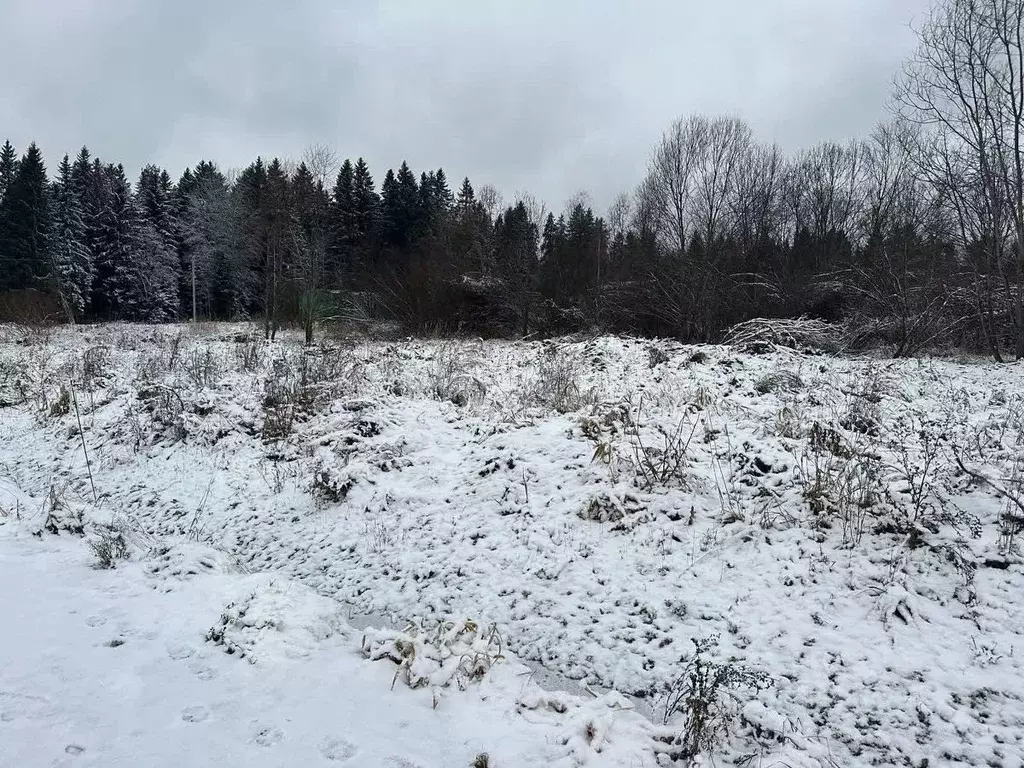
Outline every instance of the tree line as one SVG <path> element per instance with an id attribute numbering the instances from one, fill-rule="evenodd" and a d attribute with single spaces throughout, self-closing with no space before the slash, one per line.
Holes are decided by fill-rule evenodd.
<path id="1" fill-rule="evenodd" d="M 0 151 L 0 293 L 13 298 L 31 291 L 50 297 L 70 321 L 260 318 L 269 337 L 284 324 L 300 324 L 309 339 L 324 320 L 393 321 L 412 333 L 436 332 L 519 337 L 594 329 L 712 341 L 733 324 L 755 317 L 813 317 L 846 323 L 852 344 L 888 345 L 894 355 L 911 354 L 929 345 L 948 344 L 987 351 L 997 359 L 1024 357 L 1024 85 L 1023 0 L 939 0 L 919 32 L 919 47 L 896 80 L 893 117 L 863 140 L 822 143 L 792 156 L 757 140 L 741 119 L 695 115 L 674 121 L 653 150 L 643 182 L 600 215 L 582 193 L 556 212 L 526 193 L 506 203 L 492 186 L 476 189 L 467 177 L 454 190 L 442 168 L 416 174 L 406 163 L 385 172 L 379 185 L 363 159 L 338 161 L 330 149 L 312 146 L 298 163 L 260 158 L 230 175 L 205 160 L 173 180 L 165 170 L 149 165 L 132 184 L 121 166 L 94 158 L 86 148 L 59 163 L 52 181 L 36 144 L 19 156 L 8 141 Z"/>

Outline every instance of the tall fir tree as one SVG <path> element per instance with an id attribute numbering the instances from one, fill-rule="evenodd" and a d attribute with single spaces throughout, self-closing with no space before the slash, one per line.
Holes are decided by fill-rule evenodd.
<path id="1" fill-rule="evenodd" d="M 87 241 L 88 234 L 80 200 L 75 184 L 72 166 L 66 154 L 58 168 L 58 177 L 53 187 L 52 229 L 50 248 L 51 278 L 70 321 L 80 320 L 85 314 L 93 280 L 93 263 Z"/>
<path id="2" fill-rule="evenodd" d="M 97 259 L 98 215 L 102 207 L 103 189 L 103 179 L 94 178 L 95 169 L 90 151 L 83 145 L 71 166 L 71 186 L 77 200 L 85 228 L 85 245 L 89 255 L 90 263 L 94 270 Z M 86 305 L 90 304 L 87 297 Z"/>
<path id="3" fill-rule="evenodd" d="M 179 252 L 183 278 L 183 306 L 186 314 L 192 317 L 224 318 L 240 314 L 251 300 L 251 274 L 234 225 L 231 192 L 225 176 L 213 162 L 203 161 L 181 177 L 176 194 L 179 223 L 178 232 Z"/>
<path id="4" fill-rule="evenodd" d="M 17 154 L 15 149 L 9 140 L 6 140 L 0 151 L 0 201 L 2 201 L 16 173 L 18 160 Z"/>
<path id="5" fill-rule="evenodd" d="M 4 239 L 0 251 L 0 287 L 11 289 L 38 288 L 42 279 L 47 275 L 49 266 L 48 247 L 51 226 L 50 203 L 50 188 L 42 155 L 34 141 L 19 162 L 0 205 L 0 219 L 3 229 L 0 236 Z"/>
<path id="6" fill-rule="evenodd" d="M 266 193 L 261 212 L 265 229 L 264 299 L 265 333 L 267 338 L 273 340 L 282 322 L 286 299 L 285 280 L 292 268 L 292 249 L 293 239 L 290 180 L 279 160 L 275 157 L 267 169 Z"/>
<path id="7" fill-rule="evenodd" d="M 417 239 L 423 239 L 428 237 L 441 238 L 448 234 L 449 217 L 455 201 L 442 168 L 421 175 L 419 191 L 419 204 L 416 217 Z"/>
<path id="8" fill-rule="evenodd" d="M 354 257 L 356 248 L 360 239 L 356 213 L 355 170 L 351 160 L 347 159 L 341 165 L 332 193 L 329 211 L 330 225 L 330 242 L 328 270 L 334 280 L 339 281 L 346 277 L 350 277 L 354 269 Z"/>
<path id="9" fill-rule="evenodd" d="M 139 215 L 139 229 L 138 256 L 146 277 L 150 303 L 146 310 L 146 319 L 155 322 L 167 322 L 177 318 L 180 306 L 179 295 L 180 267 L 177 250 L 176 225 L 173 196 L 173 186 L 168 173 L 151 164 L 142 169 L 136 189 L 136 203 Z"/>
<path id="10" fill-rule="evenodd" d="M 443 168 L 438 168 L 434 175 L 434 196 L 436 203 L 441 211 L 446 214 L 451 210 L 454 204 L 454 196 L 449 186 L 446 175 Z"/>
<path id="11" fill-rule="evenodd" d="M 475 192 L 469 178 L 465 177 L 462 183 L 456 203 L 456 212 L 460 217 L 464 217 L 469 213 L 476 202 Z"/>
<path id="12" fill-rule="evenodd" d="M 106 190 L 104 205 L 98 216 L 96 279 L 93 284 L 93 307 L 101 319 L 147 320 L 148 284 L 139 255 L 141 218 L 122 165 L 106 165 L 97 170 L 94 160 L 94 174 L 102 176 Z"/>
<path id="13" fill-rule="evenodd" d="M 385 244 L 391 248 L 400 251 L 408 249 L 414 242 L 420 220 L 421 204 L 419 189 L 415 176 L 404 160 L 396 174 L 389 170 L 382 188 L 382 199 L 381 203 L 383 235 Z"/>
<path id="14" fill-rule="evenodd" d="M 360 239 L 364 245 L 378 236 L 379 221 L 381 200 L 375 189 L 374 181 L 368 166 L 363 158 L 359 158 L 355 164 L 353 180 L 353 196 L 357 228 L 359 233 Z"/>
<path id="15" fill-rule="evenodd" d="M 353 190 L 354 220 L 357 236 L 352 261 L 356 276 L 353 276 L 353 288 L 360 289 L 360 277 L 364 283 L 368 271 L 376 262 L 382 241 L 381 216 L 381 198 L 376 189 L 373 177 L 365 160 L 360 157 L 355 163 L 353 175 Z"/>
<path id="16" fill-rule="evenodd" d="M 241 316 L 251 316 L 261 311 L 263 297 L 266 239 L 266 228 L 263 213 L 267 191 L 267 169 L 260 156 L 241 172 L 231 191 L 232 214 L 235 225 L 238 257 L 248 279 L 248 284 L 245 288 L 244 297 L 236 311 Z"/>
<path id="17" fill-rule="evenodd" d="M 4 204 L 6 193 L 12 182 L 17 168 L 17 153 L 8 139 L 0 150 L 0 265 L 6 264 L 8 243 L 9 242 L 7 209 Z M 0 288 L 6 287 L 9 279 L 0 275 Z"/>
<path id="18" fill-rule="evenodd" d="M 388 169 L 383 179 L 381 187 L 381 199 L 380 212 L 382 244 L 389 247 L 393 246 L 398 239 L 398 231 L 400 224 L 398 220 L 398 186 L 396 176 L 392 169 Z"/>
<path id="19" fill-rule="evenodd" d="M 413 225 L 413 241 L 419 243 L 434 235 L 438 231 L 440 224 L 440 214 L 438 202 L 436 198 L 436 181 L 434 171 L 421 173 L 418 191 L 418 203 Z"/>
<path id="20" fill-rule="evenodd" d="M 466 177 L 461 186 L 459 194 L 454 206 L 451 240 L 452 255 L 455 268 L 461 272 L 487 272 L 491 253 L 490 242 L 492 231 L 492 223 L 484 206 L 477 200 L 470 179 Z"/>
<path id="21" fill-rule="evenodd" d="M 312 343 L 315 324 L 321 315 L 322 303 L 321 289 L 324 280 L 328 247 L 330 197 L 315 179 L 305 163 L 301 163 L 291 181 L 291 203 L 293 210 L 293 247 L 295 258 L 295 279 L 299 292 L 299 314 L 307 344 Z"/>
<path id="22" fill-rule="evenodd" d="M 537 264 L 537 233 L 524 204 L 520 202 L 516 206 L 508 208 L 495 222 L 495 257 L 496 271 L 507 287 L 506 293 L 517 317 L 518 327 L 523 336 L 528 335 L 534 298 L 535 279 Z"/>

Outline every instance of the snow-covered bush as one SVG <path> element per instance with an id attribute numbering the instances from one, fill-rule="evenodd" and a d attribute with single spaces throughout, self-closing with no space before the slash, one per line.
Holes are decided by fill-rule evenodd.
<path id="1" fill-rule="evenodd" d="M 49 413 L 50 417 L 58 417 L 66 415 L 71 411 L 71 391 L 62 383 L 59 388 L 59 392 L 55 400 L 50 404 Z"/>
<path id="2" fill-rule="evenodd" d="M 687 412 L 678 421 L 674 427 L 668 428 L 657 422 L 653 427 L 658 437 L 656 442 L 651 442 L 642 435 L 646 424 L 643 419 L 643 401 L 641 397 L 633 422 L 635 428 L 630 435 L 632 452 L 637 484 L 647 490 L 685 484 L 685 471 L 690 460 L 690 445 L 701 421 Z"/>
<path id="3" fill-rule="evenodd" d="M 263 364 L 267 343 L 254 333 L 248 334 L 238 340 L 235 346 L 235 354 L 240 370 L 245 373 L 253 373 L 259 370 Z"/>
<path id="4" fill-rule="evenodd" d="M 802 494 L 815 518 L 817 527 L 830 527 L 835 520 L 841 524 L 844 544 L 858 544 L 865 531 L 869 514 L 874 511 L 884 495 L 882 462 L 878 454 L 858 442 L 849 440 L 835 427 L 815 421 L 809 428 L 806 444 L 799 458 Z"/>
<path id="5" fill-rule="evenodd" d="M 185 420 L 185 403 L 180 393 L 174 388 L 160 384 L 152 384 L 140 388 L 137 393 L 137 398 L 151 415 L 151 423 L 169 431 L 173 439 L 182 440 L 186 437 Z"/>
<path id="6" fill-rule="evenodd" d="M 438 347 L 428 378 L 430 394 L 440 401 L 449 401 L 460 407 L 465 406 L 472 402 L 482 400 L 486 394 L 486 387 L 477 377 L 469 372 L 474 363 L 464 346 L 453 342 L 446 342 Z"/>
<path id="7" fill-rule="evenodd" d="M 64 490 L 51 485 L 47 499 L 46 508 L 47 512 L 42 527 L 46 532 L 56 535 L 64 532 L 80 536 L 85 533 L 84 512 L 80 507 L 72 506 L 66 499 Z"/>
<path id="8" fill-rule="evenodd" d="M 21 404 L 26 400 L 28 395 L 27 378 L 25 370 L 15 360 L 0 360 L 0 408 L 12 407 Z"/>
<path id="9" fill-rule="evenodd" d="M 97 559 L 97 569 L 114 569 L 118 561 L 128 559 L 129 555 L 128 545 L 123 532 L 120 527 L 112 524 L 99 525 L 88 542 Z"/>
<path id="10" fill-rule="evenodd" d="M 591 389 L 583 389 L 580 384 L 583 377 L 582 361 L 578 355 L 567 349 L 556 347 L 546 349 L 538 365 L 536 378 L 532 385 L 531 399 L 560 413 L 572 413 L 587 405 L 595 402 L 597 394 Z"/>
<path id="11" fill-rule="evenodd" d="M 183 361 L 184 370 L 190 382 L 199 389 L 209 388 L 216 384 L 221 374 L 221 366 L 212 343 L 190 348 L 184 356 Z"/>
<path id="12" fill-rule="evenodd" d="M 410 622 L 403 631 L 383 630 L 369 630 L 362 640 L 362 649 L 365 656 L 372 660 L 387 659 L 398 665 L 392 684 L 401 679 L 411 688 L 425 687 L 444 688 L 454 684 L 461 690 L 485 677 L 493 665 L 504 660 L 502 636 L 494 624 L 484 627 L 475 621 L 466 619 L 457 621 L 439 621 L 429 629 L 416 622 Z"/>
<path id="13" fill-rule="evenodd" d="M 725 343 L 752 352 L 768 351 L 774 347 L 802 349 L 807 348 L 829 352 L 840 352 L 846 345 L 843 328 L 823 321 L 803 317 L 794 319 L 776 318 L 756 318 L 738 324 L 728 329 L 725 335 Z"/>
<path id="14" fill-rule="evenodd" d="M 339 504 L 345 500 L 355 484 L 355 479 L 344 463 L 339 466 L 336 461 L 321 459 L 314 472 L 311 489 L 311 493 L 319 505 Z"/>
<path id="15" fill-rule="evenodd" d="M 755 389 L 757 393 L 762 395 L 775 392 L 794 391 L 801 389 L 804 385 L 799 375 L 790 371 L 781 370 L 772 373 L 766 374 L 755 383 Z"/>
<path id="16" fill-rule="evenodd" d="M 92 391 L 102 384 L 105 379 L 110 375 L 111 361 L 110 348 L 101 345 L 90 347 L 83 351 L 81 358 L 81 381 L 87 390 Z"/>
<path id="17" fill-rule="evenodd" d="M 679 718 L 680 731 L 671 742 L 675 759 L 690 759 L 702 753 L 711 751 L 727 736 L 730 723 L 737 713 L 738 705 L 737 689 L 760 691 L 774 684 L 766 673 L 736 662 L 718 662 L 709 658 L 718 647 L 718 636 L 712 636 L 704 639 L 692 639 L 695 649 L 678 676 L 667 683 L 663 691 L 662 720 L 667 725 Z"/>

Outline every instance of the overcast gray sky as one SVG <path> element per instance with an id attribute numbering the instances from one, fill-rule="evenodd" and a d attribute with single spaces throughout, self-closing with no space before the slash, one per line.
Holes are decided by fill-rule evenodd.
<path id="1" fill-rule="evenodd" d="M 600 207 L 640 180 L 652 145 L 673 118 L 696 111 L 737 115 L 747 120 L 758 137 L 793 151 L 822 139 L 843 139 L 865 134 L 883 115 L 890 80 L 914 42 L 909 23 L 926 12 L 928 0 L 371 0 L 0 0 L 4 44 L 0 48 L 0 132 L 20 148 L 38 140 L 52 169 L 63 152 L 73 153 L 84 143 L 105 160 L 123 162 L 133 175 L 148 160 L 167 167 L 174 176 L 200 159 L 214 159 L 223 169 L 247 165 L 257 154 L 298 157 L 311 142 L 328 143 L 343 156 L 365 156 L 379 184 L 385 170 L 407 159 L 416 172 L 443 165 L 453 182 L 468 174 L 477 186 L 491 182 L 510 197 L 518 190 L 532 191 L 556 209 L 576 190 L 586 189 Z"/>

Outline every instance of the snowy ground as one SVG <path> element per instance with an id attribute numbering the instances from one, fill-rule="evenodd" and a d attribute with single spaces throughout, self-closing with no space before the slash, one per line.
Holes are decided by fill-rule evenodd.
<path id="1" fill-rule="evenodd" d="M 692 664 L 695 640 L 723 683 L 711 704 L 712 724 L 701 760 L 724 766 L 1024 766 L 1024 680 L 1021 676 L 1022 574 L 1018 548 L 1024 492 L 1024 368 L 973 361 L 838 359 L 780 349 L 741 350 L 602 338 L 578 342 L 330 342 L 305 351 L 291 336 L 271 345 L 249 338 L 243 325 L 201 329 L 116 327 L 67 329 L 43 337 L 7 327 L 0 337 L 0 558 L 2 615 L 15 617 L 0 636 L 0 653 L 23 660 L 0 671 L 0 764 L 179 764 L 182 749 L 218 765 L 286 765 L 329 760 L 332 743 L 354 765 L 459 766 L 487 751 L 491 765 L 657 765 L 686 750 L 663 742 L 693 726 L 695 710 L 684 705 L 662 726 L 673 685 Z M 480 623 L 475 639 L 445 667 L 431 669 L 422 640 L 389 630 L 469 619 Z M 73 533 L 80 515 L 94 544 L 122 534 L 132 557 L 110 572 L 91 568 L 97 556 Z M 365 633 L 377 652 L 416 640 L 417 665 L 390 691 L 395 665 L 358 654 Z M 497 656 L 481 638 L 493 623 L 506 659 L 474 676 L 452 665 Z M 633 698 L 538 694 L 537 679 L 549 686 L 619 692 Z M 543 664 L 543 674 L 525 676 L 517 658 Z"/>
<path id="2" fill-rule="evenodd" d="M 389 691 L 394 672 L 366 661 L 356 652 L 362 637 L 347 625 L 336 604 L 298 585 L 257 576 L 243 577 L 199 565 L 204 575 L 152 571 L 152 563 L 125 565 L 114 571 L 97 571 L 81 542 L 48 537 L 38 542 L 13 526 L 0 526 L 0 580 L 7 586 L 0 595 L 5 631 L 0 637 L 0 764 L 13 767 L 146 766 L 386 766 L 394 768 L 469 766 L 479 754 L 488 753 L 492 765 L 572 765 L 572 755 L 587 753 L 571 738 L 590 721 L 607 725 L 601 752 L 592 754 L 593 765 L 654 765 L 644 758 L 641 742 L 645 731 L 638 715 L 616 711 L 614 698 L 590 703 L 565 716 L 525 710 L 517 698 L 529 700 L 533 688 L 513 665 L 505 665 L 466 695 L 446 697 L 436 709 L 428 691 Z M 250 665 L 203 639 L 227 603 L 259 600 L 259 618 L 250 611 L 248 630 L 239 634 L 256 660 Z M 194 545 L 178 551 L 198 562 L 217 563 L 217 555 Z"/>

